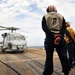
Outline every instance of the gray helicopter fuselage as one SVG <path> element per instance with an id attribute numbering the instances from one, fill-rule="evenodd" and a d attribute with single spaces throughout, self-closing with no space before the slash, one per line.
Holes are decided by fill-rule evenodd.
<path id="1" fill-rule="evenodd" d="M 26 50 L 27 46 L 27 42 L 25 37 L 19 33 L 11 33 L 7 34 L 8 35 L 4 38 L 3 45 L 3 49 L 5 49 L 5 51 L 22 51 Z"/>

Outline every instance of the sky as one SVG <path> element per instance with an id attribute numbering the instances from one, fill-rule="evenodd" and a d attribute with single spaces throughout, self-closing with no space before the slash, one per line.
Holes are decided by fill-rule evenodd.
<path id="1" fill-rule="evenodd" d="M 43 46 L 44 44 L 45 34 L 42 29 L 41 27 L 41 23 L 43 15 L 47 13 L 46 10 L 49 5 L 53 5 L 56 6 L 58 13 L 62 14 L 66 20 L 67 22 L 68 20 L 71 24 L 71 26 L 74 30 L 75 28 L 74 24 L 75 26 L 75 0 L 0 0 L 0 26 L 9 27 L 16 27 L 21 28 L 15 32 L 17 32 L 23 34 L 26 38 L 28 47 L 29 46 Z M 0 31 L 0 34 L 4 33 L 5 32 L 10 32 L 8 31 Z M 2 40 L 1 37 L 2 38 L 0 35 L 0 41 Z"/>

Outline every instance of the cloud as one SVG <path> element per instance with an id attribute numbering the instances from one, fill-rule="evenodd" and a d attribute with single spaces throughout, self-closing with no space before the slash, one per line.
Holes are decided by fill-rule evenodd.
<path id="1" fill-rule="evenodd" d="M 0 25 L 3 26 L 10 27 L 8 26 L 12 27 L 11 26 L 17 27 L 22 29 L 18 31 L 23 34 L 28 36 L 29 37 L 31 38 L 28 38 L 28 42 L 30 45 L 29 41 L 32 40 L 36 41 L 35 40 L 38 42 L 36 39 L 38 38 L 39 39 L 40 37 L 40 40 L 44 39 L 45 37 L 44 38 L 44 33 L 41 28 L 41 21 L 44 14 L 46 14 L 46 7 L 47 9 L 48 5 L 52 4 L 55 5 L 58 11 L 58 13 L 62 14 L 65 18 L 67 20 L 65 21 L 70 21 L 72 27 L 75 29 L 75 25 L 74 27 L 75 21 L 75 9 L 74 11 L 75 7 L 75 1 L 73 0 L 0 0 Z M 28 33 L 24 33 L 27 32 L 31 32 L 30 34 Z M 31 29 L 26 29 L 28 28 L 33 28 Z M 34 35 L 38 37 L 36 37 L 32 36 Z M 41 36 L 42 34 L 43 36 Z"/>

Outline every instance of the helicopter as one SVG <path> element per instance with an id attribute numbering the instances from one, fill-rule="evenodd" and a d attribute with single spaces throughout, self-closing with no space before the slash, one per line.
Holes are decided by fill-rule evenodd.
<path id="1" fill-rule="evenodd" d="M 8 33 L 4 33 L 0 35 L 3 37 L 3 42 L 2 40 L 3 45 L 1 47 L 2 52 L 10 51 L 14 52 L 15 51 L 20 52 L 24 52 L 25 49 L 26 51 L 27 45 L 26 37 L 23 35 L 19 33 L 14 33 L 14 31 L 19 30 L 19 28 L 13 27 L 8 27 L 0 26 L 0 30 L 10 30 L 12 31 Z"/>

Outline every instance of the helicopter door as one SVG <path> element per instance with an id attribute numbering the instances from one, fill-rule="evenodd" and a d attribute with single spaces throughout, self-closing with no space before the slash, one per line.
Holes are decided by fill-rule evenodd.
<path id="1" fill-rule="evenodd" d="M 6 36 L 4 40 L 4 48 L 7 48 L 8 46 L 9 36 Z"/>

